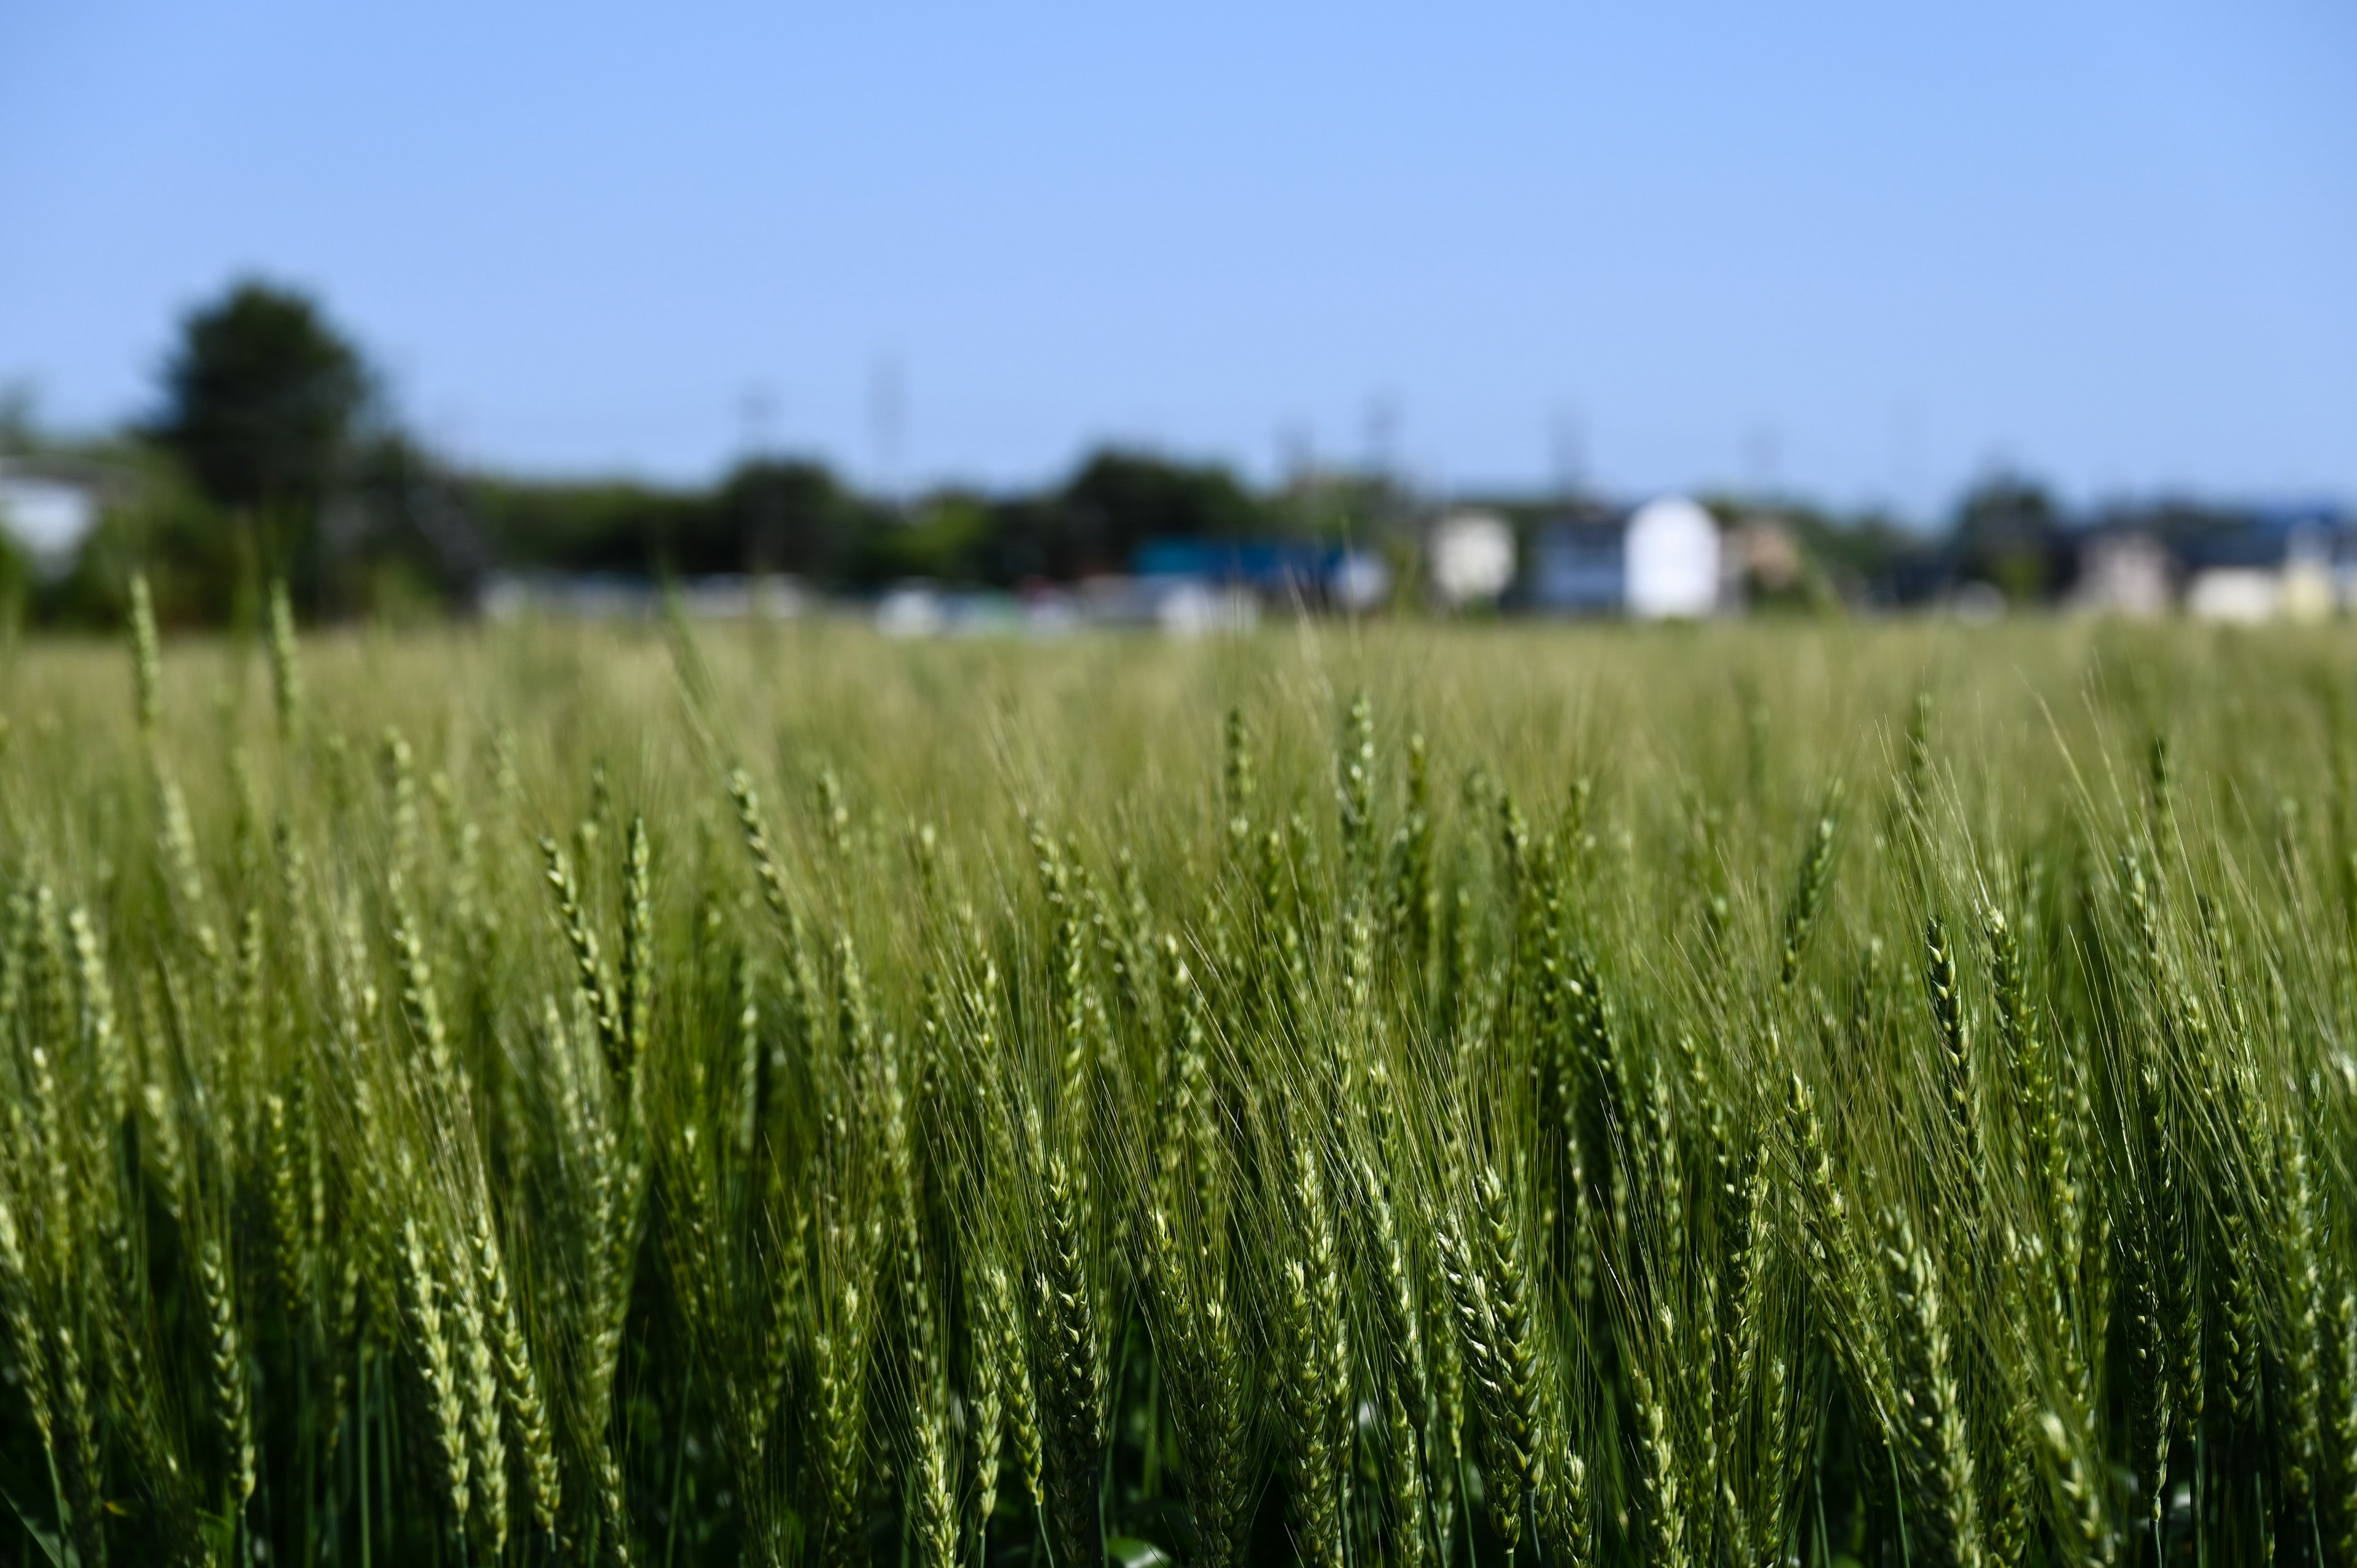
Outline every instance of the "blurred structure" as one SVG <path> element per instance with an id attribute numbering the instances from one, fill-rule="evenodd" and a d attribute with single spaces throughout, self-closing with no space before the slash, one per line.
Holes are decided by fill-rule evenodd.
<path id="1" fill-rule="evenodd" d="M 1219 590 L 1197 584 L 1181 584 L 1164 596 L 1155 607 L 1155 622 L 1161 629 L 1173 635 L 1192 636 L 1250 631 L 1258 624 L 1259 602 L 1249 595 L 1230 590 Z"/>
<path id="2" fill-rule="evenodd" d="M 2281 617 L 2314 620 L 2330 614 L 2335 603 L 2333 560 L 2337 549 L 2347 549 L 2351 532 L 2348 521 L 2319 509 L 2271 509 L 2254 511 L 2193 535 L 2180 549 L 2187 564 L 2186 608 L 2199 618 L 2253 622 Z"/>
<path id="3" fill-rule="evenodd" d="M 1194 576 L 1135 575 L 1090 578 L 1077 585 L 1071 596 L 1077 624 L 1084 626 L 1152 628 L 1178 637 L 1248 630 L 1259 621 L 1259 601 L 1249 590 L 1234 585 L 1222 586 Z"/>
<path id="4" fill-rule="evenodd" d="M 2175 598 L 2176 562 L 2159 538 L 2146 529 L 2124 525 L 2090 529 L 2081 538 L 2075 579 L 2064 600 L 2068 607 L 2084 613 L 2118 615 L 2133 618 L 2152 618 L 2167 614 Z"/>
<path id="5" fill-rule="evenodd" d="M 2074 516 L 2033 485 L 2001 475 L 1966 495 L 1948 532 L 1899 550 L 1889 559 L 1878 600 L 1898 608 L 1941 607 L 1963 615 L 2049 606 L 2083 613 L 2156 618 L 2179 608 L 2196 618 L 2250 622 L 2279 618 L 2315 619 L 2357 605 L 2357 523 L 2346 510 L 2330 502 L 2227 504 L 2171 499 L 2108 504 Z"/>
<path id="6" fill-rule="evenodd" d="M 2196 572 L 2189 583 L 2186 597 L 2187 611 L 2196 618 L 2241 623 L 2255 623 L 2271 619 L 2278 613 L 2284 600 L 2280 575 L 2257 567 L 2213 566 Z"/>
<path id="7" fill-rule="evenodd" d="M 1674 495 L 1650 501 L 1632 515 L 1626 527 L 1627 609 L 1636 618 L 1696 618 L 1710 614 L 1718 603 L 1720 551 L 1717 526 L 1707 511 L 1688 498 Z"/>
<path id="8" fill-rule="evenodd" d="M 26 555 L 39 576 L 55 579 L 70 570 L 77 553 L 98 525 L 103 502 L 102 488 L 97 474 L 87 466 L 68 458 L 0 458 L 0 530 Z"/>
<path id="9" fill-rule="evenodd" d="M 891 588 L 878 600 L 874 618 L 877 629 L 888 636 L 903 638 L 936 635 L 950 627 L 952 608 L 946 596 L 934 585 L 911 583 Z"/>
<path id="10" fill-rule="evenodd" d="M 1447 514 L 1433 525 L 1427 545 L 1429 576 L 1435 597 L 1447 609 L 1494 606 L 1513 583 L 1517 556 L 1512 529 L 1504 518 L 1491 511 L 1458 511 Z"/>
<path id="11" fill-rule="evenodd" d="M 1559 516 L 1539 525 L 1535 534 L 1525 597 L 1529 607 L 1546 615 L 1597 616 L 1619 614 L 1626 600 L 1625 527 L 1622 521 L 1605 513 L 1587 512 Z"/>
<path id="12" fill-rule="evenodd" d="M 1248 591 L 1218 588 L 1189 577 L 1099 576 L 1067 588 L 1041 585 L 1019 596 L 993 590 L 960 590 L 924 581 L 898 584 L 879 596 L 873 608 L 873 624 L 887 636 L 913 637 L 1015 634 L 1053 636 L 1088 628 L 1157 630 L 1171 636 L 1192 637 L 1248 631 L 1258 624 L 1259 603 Z"/>
<path id="13" fill-rule="evenodd" d="M 1939 606 L 1945 613 L 1968 625 L 1988 625 L 2002 619 L 2007 613 L 2010 606 L 2006 595 L 1995 584 L 1976 578 L 1957 584 Z"/>
<path id="14" fill-rule="evenodd" d="M 1350 614 L 1366 614 L 1381 609 L 1389 600 L 1394 582 L 1392 569 L 1382 556 L 1371 552 L 1352 549 L 1343 551 L 1327 578 L 1327 589 L 1329 606 Z"/>
<path id="15" fill-rule="evenodd" d="M 1804 584 L 1806 564 L 1802 545 L 1783 519 L 1771 512 L 1754 512 L 1744 517 L 1735 530 L 1721 561 L 1721 603 L 1736 605 L 1751 594 L 1778 598 L 1799 591 Z"/>
<path id="16" fill-rule="evenodd" d="M 2336 609 L 2337 575 L 2328 542 L 2321 538 L 2311 538 L 2304 542 L 2296 537 L 2283 571 L 2280 609 L 2291 619 L 2309 623 L 2328 618 Z"/>
<path id="17" fill-rule="evenodd" d="M 479 604 L 483 615 L 497 621 L 535 616 L 564 619 L 649 619 L 663 612 L 665 587 L 651 579 L 615 574 L 495 574 L 484 582 Z M 681 579 L 670 586 L 681 610 L 693 618 L 712 619 L 791 618 L 811 608 L 811 595 L 797 578 L 726 574 Z"/>
<path id="18" fill-rule="evenodd" d="M 1265 540 L 1232 542 L 1159 539 L 1142 547 L 1134 557 L 1134 569 L 1140 578 L 1189 581 L 1212 588 L 1246 591 L 1265 603 L 1362 613 L 1379 607 L 1391 591 L 1391 572 L 1379 556 L 1343 545 Z"/>
<path id="19" fill-rule="evenodd" d="M 2350 603 L 2341 590 L 2357 561 L 2357 528 L 2346 513 L 2326 504 L 2280 504 L 2232 508 L 2169 502 L 2138 509 L 2115 509 L 2082 533 L 2089 541 L 2140 535 L 2167 554 L 2170 582 L 2181 585 L 2184 610 L 2200 618 L 2250 622 L 2277 618 L 2320 619 Z M 2095 562 L 2083 551 L 2083 568 Z"/>
<path id="20" fill-rule="evenodd" d="M 1626 514 L 1592 511 L 1559 517 L 1539 526 L 1534 550 L 1528 603 L 1541 612 L 1567 615 L 1622 615 L 1643 619 L 1700 617 L 1713 613 L 1721 602 L 1721 553 L 1718 527 L 1709 512 L 1689 498 L 1672 496 L 1653 499 Z"/>

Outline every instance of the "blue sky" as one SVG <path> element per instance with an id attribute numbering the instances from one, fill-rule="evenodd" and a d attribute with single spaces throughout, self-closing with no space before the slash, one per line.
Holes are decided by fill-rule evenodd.
<path id="1" fill-rule="evenodd" d="M 462 459 L 530 471 L 705 478 L 754 444 L 819 452 L 867 479 L 1032 482 L 1108 438 L 1229 459 L 1265 478 L 1294 456 L 1357 462 L 1377 450 L 1437 489 L 1544 482 L 1568 463 L 1613 490 L 1750 481 L 1927 516 L 1992 464 L 2018 466 L 2079 499 L 2162 490 L 2357 498 L 2357 9 L 2330 4 L 1488 6 L 736 6 L 0 4 L 0 381 L 31 386 L 50 421 L 87 426 L 141 410 L 178 313 L 248 269 L 314 288 L 384 366 L 404 415 Z"/>

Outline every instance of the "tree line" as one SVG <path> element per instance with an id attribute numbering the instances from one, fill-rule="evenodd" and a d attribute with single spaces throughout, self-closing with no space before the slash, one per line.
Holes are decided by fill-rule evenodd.
<path id="1" fill-rule="evenodd" d="M 1412 584 L 1426 504 L 1384 475 L 1319 470 L 1258 490 L 1223 466 L 1114 447 L 1092 452 L 1060 482 L 1011 493 L 950 485 L 907 499 L 867 493 L 814 457 L 754 455 L 703 487 L 618 479 L 531 479 L 457 467 L 405 429 L 381 375 L 353 339 L 307 294 L 258 279 L 236 281 L 181 319 L 148 415 L 94 442 L 46 442 L 0 406 L 0 461 L 45 457 L 77 465 L 99 499 L 97 525 L 66 560 L 37 563 L 0 534 L 0 622 L 120 626 L 135 572 L 146 573 L 157 615 L 171 625 L 259 625 L 263 584 L 282 580 L 305 620 L 428 618 L 471 608 L 494 573 L 598 575 L 642 580 L 730 574 L 790 575 L 822 592 L 856 595 L 911 578 L 1004 590 L 1125 571 L 1149 542 L 1351 541 L 1382 548 Z M 1750 600 L 1758 609 L 1933 602 L 1963 582 L 1989 583 L 2018 605 L 2049 601 L 2071 582 L 2083 526 L 2035 482 L 1994 473 L 1964 495 L 1943 530 L 1930 535 L 1875 513 L 1846 514 L 1782 499 L 1706 494 L 1704 501 L 1731 532 L 1766 517 L 1790 536 L 1803 566 L 1791 583 L 1752 582 Z M 1592 499 L 1555 495 L 1494 502 L 1528 543 L 1566 511 L 1606 514 Z M 2239 516 L 2181 508 L 2143 520 L 2164 536 L 2212 534 L 2241 525 Z"/>
<path id="2" fill-rule="evenodd" d="M 68 456 L 94 480 L 99 522 L 69 561 L 38 572 L 13 545 L 0 561 L 0 589 L 21 617 L 55 624 L 120 624 L 135 570 L 146 572 L 159 617 L 180 624 L 253 623 L 264 583 L 283 579 L 305 619 L 409 616 L 467 608 L 493 571 L 660 577 L 735 573 L 791 575 L 826 590 L 857 592 L 911 576 L 1000 588 L 1125 570 L 1146 541 L 1331 537 L 1399 515 L 1403 499 L 1379 480 L 1331 475 L 1259 493 L 1226 467 L 1112 448 L 1093 452 L 1060 484 L 1015 495 L 950 487 L 902 502 L 863 492 L 815 458 L 767 455 L 747 458 L 708 487 L 668 486 L 630 479 L 548 481 L 467 470 L 446 461 L 403 425 L 379 371 L 316 301 L 297 290 L 248 278 L 187 314 L 162 369 L 156 406 L 147 417 L 97 441 L 64 445 L 37 440 L 21 418 L 0 435 L 0 455 Z"/>

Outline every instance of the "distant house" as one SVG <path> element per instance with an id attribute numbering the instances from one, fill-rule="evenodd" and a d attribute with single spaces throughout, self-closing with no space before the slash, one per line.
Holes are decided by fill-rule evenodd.
<path id="1" fill-rule="evenodd" d="M 1389 596 L 1392 575 L 1378 555 L 1344 546 L 1286 541 L 1230 542 L 1192 540 L 1159 540 L 1139 548 L 1132 568 L 1143 579 L 1190 579 L 1212 589 L 1244 589 L 1271 603 L 1297 602 L 1306 606 L 1359 611 L 1375 608 Z"/>
<path id="2" fill-rule="evenodd" d="M 1707 616 L 1717 607 L 1720 588 L 1720 542 L 1716 521 L 1701 506 L 1682 496 L 1660 498 L 1641 507 L 1627 522 L 1627 612 L 1639 618 L 1685 618 Z"/>
<path id="3" fill-rule="evenodd" d="M 2282 610 L 2282 585 L 2278 573 L 2262 568 L 2243 566 L 2212 566 L 2193 573 L 2188 582 L 2185 608 L 2194 618 L 2230 622 L 2255 623 L 2272 619 Z"/>
<path id="4" fill-rule="evenodd" d="M 2178 564 L 2163 542 L 2151 532 L 2135 526 L 2096 528 L 2084 533 L 2079 542 L 2076 575 L 2065 602 L 2070 608 L 2087 613 L 2148 618 L 2166 615 L 2174 601 Z"/>
<path id="5" fill-rule="evenodd" d="M 1778 516 L 1763 513 L 1743 518 L 1726 542 L 1732 547 L 1722 561 L 1722 572 L 1727 586 L 1722 593 L 1730 599 L 1749 591 L 1781 596 L 1802 587 L 1805 573 L 1803 552 L 1792 529 Z"/>
<path id="6" fill-rule="evenodd" d="M 2222 506 L 2167 499 L 2109 509 L 2068 534 L 2077 564 L 2063 601 L 2069 608 L 2149 617 L 2179 606 L 2195 618 L 2228 621 L 2323 618 L 2339 607 L 2357 607 L 2357 519 L 2328 503 Z"/>
<path id="7" fill-rule="evenodd" d="M 2330 506 L 2278 505 L 2207 517 L 2199 527 L 2181 528 L 2173 541 L 2183 571 L 2185 608 L 2199 618 L 2252 621 L 2274 618 L 2319 619 L 2331 614 L 2339 598 L 2340 573 L 2353 542 L 2351 519 Z"/>
<path id="8" fill-rule="evenodd" d="M 1517 561 L 1512 529 L 1503 517 L 1487 511 L 1459 511 L 1445 515 L 1433 526 L 1428 542 L 1429 573 L 1434 595 L 1441 604 L 1451 608 L 1495 603 L 1512 584 Z"/>
<path id="9" fill-rule="evenodd" d="M 46 574 L 61 573 L 69 567 L 75 553 L 97 523 L 103 501 L 97 479 L 76 466 L 38 460 L 10 459 L 0 463 L 0 530 Z"/>
<path id="10" fill-rule="evenodd" d="M 1527 597 L 1533 609 L 1560 615 L 1625 615 L 1637 618 L 1673 618 L 1707 616 L 1719 606 L 1721 574 L 1720 541 L 1716 522 L 1703 508 L 1684 497 L 1671 496 L 1652 500 L 1627 514 L 1566 517 L 1539 526 L 1534 544 Z"/>
<path id="11" fill-rule="evenodd" d="M 1617 615 L 1626 604 L 1625 523 L 1619 519 L 1571 517 L 1542 524 L 1535 533 L 1526 595 L 1531 607 L 1542 613 L 1559 615 Z"/>
<path id="12" fill-rule="evenodd" d="M 491 620 L 511 620 L 529 616 L 553 619 L 651 619 L 664 613 L 665 585 L 641 576 L 605 573 L 583 574 L 493 574 L 480 589 L 479 607 Z M 777 575 L 757 578 L 737 575 L 712 575 L 681 579 L 669 586 L 679 610 L 690 618 L 708 619 L 790 618 L 806 611 L 812 600 L 801 580 Z"/>

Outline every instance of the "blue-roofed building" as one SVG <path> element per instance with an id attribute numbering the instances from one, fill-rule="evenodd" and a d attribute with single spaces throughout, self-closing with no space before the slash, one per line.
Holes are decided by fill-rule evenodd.
<path id="1" fill-rule="evenodd" d="M 1534 538 L 1525 598 L 1530 608 L 1544 615 L 1616 615 L 1624 608 L 1627 588 L 1625 527 L 1619 519 L 1583 517 L 1560 519 L 1539 525 Z"/>
<path id="2" fill-rule="evenodd" d="M 1311 607 L 1372 609 L 1389 591 L 1389 574 L 1378 556 L 1336 544 L 1283 541 L 1157 540 L 1142 546 L 1132 560 L 1133 571 L 1144 578 L 1192 580 L 1212 587 L 1246 589 L 1270 601 L 1296 601 Z"/>

